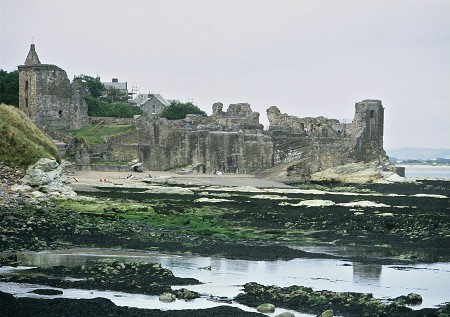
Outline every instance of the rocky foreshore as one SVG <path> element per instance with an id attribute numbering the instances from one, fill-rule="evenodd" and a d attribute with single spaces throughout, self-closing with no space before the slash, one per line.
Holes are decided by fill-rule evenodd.
<path id="1" fill-rule="evenodd" d="M 262 303 L 270 303 L 275 306 L 305 312 L 319 316 L 329 316 L 344 316 L 348 317 L 371 316 L 379 316 L 402 317 L 407 316 L 414 317 L 449 316 L 450 312 L 450 303 L 438 309 L 425 309 L 415 310 L 406 306 L 419 304 L 423 301 L 419 294 L 411 293 L 407 295 L 391 299 L 386 303 L 378 299 L 374 298 L 372 294 L 365 294 L 348 292 L 316 291 L 309 287 L 297 286 L 284 287 L 270 286 L 266 286 L 255 283 L 248 283 L 244 285 L 244 293 L 239 294 L 236 298 L 237 302 L 247 305 L 251 307 L 256 307 Z"/>
<path id="2" fill-rule="evenodd" d="M 114 317 L 208 317 L 212 316 L 229 317 L 265 317 L 261 314 L 252 312 L 246 312 L 240 309 L 228 306 L 221 306 L 207 309 L 195 310 L 169 310 L 165 311 L 157 309 L 142 309 L 117 306 L 111 300 L 103 298 L 85 299 L 66 299 L 62 298 L 48 299 L 24 298 L 17 298 L 12 295 L 0 291 L 1 316 L 4 317 L 91 317 L 105 316 Z"/>
<path id="3" fill-rule="evenodd" d="M 60 166 L 50 161 L 44 161 L 27 170 L 28 176 L 21 171 L 1 166 L 0 209 L 0 266 L 18 264 L 13 252 L 20 250 L 41 250 L 76 247 L 118 248 L 180 253 L 187 252 L 209 256 L 213 255 L 236 259 L 269 260 L 300 258 L 335 258 L 328 254 L 314 254 L 289 247 L 285 244 L 315 240 L 315 243 L 350 245 L 358 244 L 389 250 L 393 256 L 389 259 L 368 257 L 352 258 L 360 262 L 395 263 L 421 261 L 440 261 L 447 259 L 450 230 L 448 226 L 448 182 L 442 182 L 358 185 L 353 187 L 303 188 L 264 189 L 253 187 L 237 187 L 225 192 L 224 187 L 189 187 L 189 198 L 171 189 L 172 184 L 163 184 L 165 191 L 148 191 L 145 184 L 118 185 L 104 178 L 92 180 L 89 186 L 97 191 L 79 193 L 92 197 L 88 198 L 75 194 L 69 186 Z M 253 308 L 265 303 L 278 307 L 327 316 L 339 315 L 348 316 L 376 315 L 383 316 L 449 316 L 449 305 L 434 309 L 411 310 L 405 306 L 409 300 L 419 298 L 414 294 L 406 294 L 386 304 L 368 294 L 342 293 L 327 291 L 315 291 L 303 286 L 284 288 L 251 283 L 245 285 L 243 293 L 236 300 Z M 130 263 L 114 262 L 81 267 L 56 267 L 44 270 L 38 268 L 32 276 L 3 279 L 3 281 L 41 284 L 61 288 L 72 287 L 105 289 L 159 295 L 166 294 L 167 298 L 191 299 L 200 295 L 185 288 L 174 292 L 170 287 L 173 274 L 155 263 L 142 266 Z M 48 310 L 53 307 L 60 312 L 59 316 L 78 316 L 84 307 L 101 307 L 112 316 L 206 316 L 213 313 L 222 316 L 262 316 L 227 307 L 194 311 L 178 311 L 142 310 L 118 307 L 106 299 L 86 300 L 51 300 L 16 298 L 0 293 L 2 311 L 8 316 L 57 316 Z M 73 283 L 65 280 L 66 275 L 86 280 Z M 145 279 L 154 269 L 156 274 L 150 279 Z M 94 308 L 86 316 L 99 314 Z M 431 258 L 421 254 L 430 249 Z M 190 280 L 188 284 L 202 282 Z M 325 201 L 329 204 L 312 204 Z M 17 308 L 33 306 L 26 310 Z"/>
<path id="4" fill-rule="evenodd" d="M 183 278 L 177 277 L 169 270 L 156 263 L 129 262 L 104 260 L 86 264 L 81 266 L 57 266 L 45 268 L 35 268 L 28 270 L 29 274 L 25 275 L 0 276 L 0 281 L 4 282 L 37 284 L 66 289 L 69 288 L 107 290 L 117 291 L 150 295 L 171 294 L 177 299 L 190 300 L 200 297 L 200 294 L 184 288 L 172 290 L 170 285 L 197 285 L 201 282 L 192 278 Z M 72 277 L 69 279 L 65 278 L 68 276 Z"/>
<path id="5" fill-rule="evenodd" d="M 21 170 L 12 168 L 8 166 L 4 165 L 0 163 L 0 206 L 9 206 L 23 203 L 24 198 L 28 198 L 16 191 L 12 191 L 12 186 L 18 185 L 20 180 L 24 175 L 24 174 Z M 28 197 L 31 198 L 31 196 Z"/>

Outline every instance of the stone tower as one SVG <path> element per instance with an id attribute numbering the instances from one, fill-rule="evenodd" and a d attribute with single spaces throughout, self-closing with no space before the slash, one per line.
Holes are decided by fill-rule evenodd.
<path id="1" fill-rule="evenodd" d="M 71 129 L 78 129 L 88 123 L 87 105 L 84 99 L 84 91 L 80 81 L 75 80 L 72 84 L 68 78 L 67 74 L 64 70 L 54 65 L 48 64 L 42 64 L 35 49 L 35 45 L 31 44 L 30 50 L 25 61 L 24 65 L 18 66 L 19 72 L 19 108 L 29 116 L 36 125 L 46 132 L 61 131 Z"/>
<path id="2" fill-rule="evenodd" d="M 380 100 L 364 100 L 355 104 L 355 114 L 352 125 L 353 134 L 355 137 L 354 142 L 354 154 L 357 161 L 368 161 L 385 157 L 386 154 L 383 148 L 384 115 L 384 109 Z"/>

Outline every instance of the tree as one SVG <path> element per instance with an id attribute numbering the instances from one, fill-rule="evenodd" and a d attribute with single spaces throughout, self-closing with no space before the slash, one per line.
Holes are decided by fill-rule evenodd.
<path id="1" fill-rule="evenodd" d="M 107 87 L 106 90 L 106 95 L 104 99 L 108 100 L 107 101 L 112 103 L 117 102 L 127 102 L 129 98 L 128 95 L 128 93 L 116 88 L 112 87 Z"/>
<path id="2" fill-rule="evenodd" d="M 172 103 L 161 112 L 161 117 L 171 120 L 176 120 L 185 118 L 187 114 L 196 114 L 204 116 L 206 116 L 206 113 L 191 102 L 182 103 L 177 101 L 173 101 Z"/>
<path id="3" fill-rule="evenodd" d="M 134 115 L 143 115 L 144 113 L 141 108 L 135 105 L 121 102 L 109 103 L 106 101 L 95 98 L 91 96 L 86 96 L 85 100 L 88 106 L 88 115 L 98 117 L 110 117 L 129 118 L 133 118 Z"/>
<path id="4" fill-rule="evenodd" d="M 5 71 L 0 68 L 0 104 L 2 103 L 18 107 L 19 105 L 19 73 L 17 70 L 10 72 Z"/>
<path id="5" fill-rule="evenodd" d="M 82 80 L 88 92 L 88 94 L 95 98 L 100 98 L 105 90 L 106 89 L 103 83 L 102 84 L 99 77 L 94 78 L 90 76 L 85 75 L 81 75 Z"/>

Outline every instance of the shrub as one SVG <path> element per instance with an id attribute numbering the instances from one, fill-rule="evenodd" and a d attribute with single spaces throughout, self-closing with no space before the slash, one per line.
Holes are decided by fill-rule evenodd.
<path id="1" fill-rule="evenodd" d="M 172 102 L 168 107 L 164 108 L 160 116 L 169 120 L 176 120 L 183 119 L 185 118 L 187 114 L 198 114 L 206 117 L 206 113 L 202 110 L 190 102 L 184 103 L 176 102 Z"/>
<path id="2" fill-rule="evenodd" d="M 91 96 L 86 96 L 86 100 L 88 107 L 88 115 L 96 117 L 113 117 L 128 118 L 132 118 L 136 115 L 142 115 L 144 114 L 141 108 L 137 106 L 122 102 L 109 103 L 93 97 Z"/>

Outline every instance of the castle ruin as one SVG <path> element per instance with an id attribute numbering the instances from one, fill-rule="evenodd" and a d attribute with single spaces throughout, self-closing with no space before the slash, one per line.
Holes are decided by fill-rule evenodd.
<path id="1" fill-rule="evenodd" d="M 68 78 L 67 74 L 64 70 L 54 65 L 48 64 L 41 64 L 33 43 L 23 66 L 18 66 L 19 74 L 19 108 L 31 118 L 34 123 L 44 131 L 48 133 L 55 131 L 62 131 L 72 129 L 78 129 L 88 124 L 89 120 L 87 110 L 87 105 L 85 101 L 85 92 L 80 78 L 75 78 L 72 84 Z"/>
<path id="2" fill-rule="evenodd" d="M 355 104 L 355 114 L 352 123 L 342 123 L 335 119 L 305 117 L 301 118 L 281 113 L 277 107 L 273 106 L 266 110 L 270 125 L 268 131 L 264 131 L 263 126 L 259 121 L 259 113 L 253 111 L 248 103 L 231 104 L 225 112 L 222 103 L 214 103 L 211 116 L 188 115 L 184 120 L 169 120 L 155 116 L 142 116 L 134 119 L 116 118 L 93 118 L 88 116 L 84 90 L 81 80 L 77 78 L 70 82 L 65 71 L 54 65 L 41 64 L 33 43 L 24 65 L 19 66 L 19 107 L 45 132 L 52 134 L 80 128 L 89 124 L 130 124 L 136 127 L 133 131 L 125 135 L 105 139 L 103 144 L 92 145 L 88 148 L 82 144 L 72 144 L 78 149 L 77 164 L 79 169 L 105 169 L 114 168 L 101 162 L 115 162 L 119 165 L 136 159 L 143 163 L 144 168 L 148 170 L 158 170 L 181 169 L 187 172 L 212 173 L 219 171 L 226 173 L 272 173 L 275 177 L 283 171 L 282 181 L 306 181 L 314 173 L 327 168 L 357 162 L 383 161 L 387 158 L 383 148 L 384 110 L 380 100 L 365 100 Z"/>

